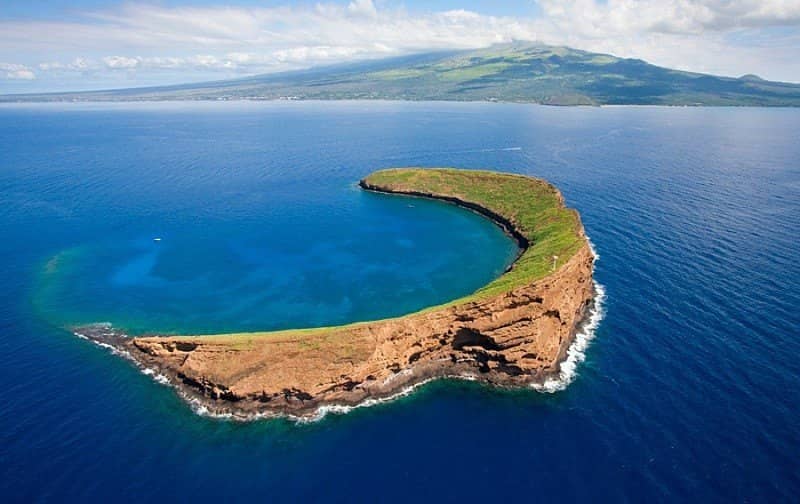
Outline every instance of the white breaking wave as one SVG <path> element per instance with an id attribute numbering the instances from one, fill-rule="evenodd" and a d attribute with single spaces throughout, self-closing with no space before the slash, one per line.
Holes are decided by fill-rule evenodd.
<path id="1" fill-rule="evenodd" d="M 164 385 L 170 385 L 170 381 L 166 375 L 159 373 L 157 373 L 154 369 L 150 368 L 141 368 L 141 370 L 144 375 L 151 376 L 157 382 Z"/>
<path id="2" fill-rule="evenodd" d="M 88 337 L 81 333 L 74 331 L 73 334 L 82 339 L 87 340 L 98 346 L 107 350 L 111 353 L 132 362 L 144 375 L 152 377 L 156 382 L 164 385 L 168 385 L 172 386 L 172 383 L 166 375 L 158 372 L 154 369 L 145 366 L 135 359 L 131 353 L 107 343 Z"/>
<path id="3" fill-rule="evenodd" d="M 127 359 L 135 363 L 136 362 L 132 355 L 128 351 L 121 350 L 114 346 L 88 337 L 85 335 L 78 332 L 72 332 L 77 336 L 82 339 L 87 340 L 91 342 L 100 347 L 104 348 L 108 350 L 113 354 Z"/>
<path id="4" fill-rule="evenodd" d="M 419 388 L 431 382 L 441 379 L 456 379 L 468 381 L 475 381 L 478 379 L 473 375 L 451 375 L 453 376 L 432 377 L 404 388 L 395 394 L 382 398 L 372 398 L 352 406 L 344 405 L 326 405 L 319 407 L 313 416 L 307 417 L 296 417 L 297 423 L 309 423 L 319 421 L 329 414 L 346 414 L 358 408 L 374 406 L 390 402 L 409 395 Z"/>
<path id="5" fill-rule="evenodd" d="M 546 380 L 542 383 L 535 383 L 531 385 L 534 390 L 545 393 L 554 393 L 565 389 L 577 376 L 578 365 L 586 359 L 586 350 L 596 335 L 596 331 L 605 315 L 604 304 L 606 297 L 605 288 L 595 280 L 594 284 L 595 294 L 589 316 L 576 334 L 573 342 L 567 350 L 567 358 L 561 363 L 558 376 Z M 596 263 L 600 258 L 592 242 L 587 238 L 587 242 Z"/>
<path id="6" fill-rule="evenodd" d="M 442 379 L 457 379 L 467 381 L 476 381 L 477 377 L 473 375 L 450 375 L 446 376 L 432 377 L 408 386 L 389 396 L 380 398 L 371 398 L 354 405 L 333 404 L 320 406 L 310 415 L 294 415 L 286 413 L 269 412 L 264 413 L 235 414 L 227 412 L 213 412 L 201 401 L 194 397 L 190 397 L 177 388 L 179 394 L 187 401 L 194 412 L 198 415 L 216 419 L 243 421 L 249 421 L 282 418 L 294 421 L 299 424 L 313 423 L 321 420 L 329 414 L 336 414 L 343 415 L 357 409 L 370 407 L 391 402 L 410 395 L 419 388 L 431 382 Z"/>
<path id="7" fill-rule="evenodd" d="M 592 310 L 588 319 L 576 334 L 573 342 L 567 350 L 567 356 L 560 366 L 559 375 L 553 378 L 549 378 L 542 383 L 535 383 L 530 386 L 538 392 L 554 393 L 565 389 L 576 378 L 578 365 L 586 359 L 585 351 L 596 335 L 596 331 L 604 316 L 603 304 L 605 300 L 605 290 L 603 286 L 596 282 L 594 283 L 595 293 Z"/>

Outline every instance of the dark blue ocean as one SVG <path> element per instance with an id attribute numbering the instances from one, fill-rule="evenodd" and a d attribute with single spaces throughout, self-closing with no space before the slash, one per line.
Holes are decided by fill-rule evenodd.
<path id="1" fill-rule="evenodd" d="M 743 108 L 552 108 L 527 105 L 357 102 L 305 103 L 62 104 L 0 106 L 0 501 L 191 501 L 230 500 L 351 502 L 462 501 L 606 501 L 797 502 L 800 486 L 800 120 L 800 110 Z M 515 255 L 514 245 L 500 230 L 478 216 L 446 204 L 363 193 L 354 184 L 372 170 L 392 166 L 449 166 L 498 169 L 544 177 L 557 185 L 580 215 L 600 257 L 595 277 L 606 290 L 605 315 L 571 386 L 558 393 L 496 391 L 474 383 L 437 382 L 394 402 L 300 425 L 287 420 L 236 422 L 198 416 L 172 392 L 121 359 L 65 330 L 71 324 L 107 321 L 136 333 L 203 333 L 328 325 L 398 315 L 463 296 L 500 274 Z"/>

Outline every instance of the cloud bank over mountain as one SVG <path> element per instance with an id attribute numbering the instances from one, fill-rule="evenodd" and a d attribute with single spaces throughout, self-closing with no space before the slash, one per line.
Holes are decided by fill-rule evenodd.
<path id="1" fill-rule="evenodd" d="M 537 0 L 519 16 L 507 14 L 515 9 L 506 7 L 502 15 L 470 10 L 395 3 L 391 1 L 356 0 L 340 3 L 329 2 L 296 6 L 288 4 L 264 7 L 213 5 L 179 6 L 128 3 L 104 9 L 74 7 L 69 17 L 0 19 L 0 91 L 131 86 L 225 78 L 294 69 L 328 63 L 392 56 L 436 49 L 477 48 L 514 40 L 536 41 L 644 59 L 656 64 L 688 70 L 730 75 L 757 73 L 770 79 L 800 81 L 800 0 Z"/>

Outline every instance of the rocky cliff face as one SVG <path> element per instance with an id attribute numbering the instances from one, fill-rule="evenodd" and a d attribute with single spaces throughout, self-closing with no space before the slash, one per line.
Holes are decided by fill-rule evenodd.
<path id="1" fill-rule="evenodd" d="M 540 281 L 493 298 L 400 318 L 336 328 L 311 339 L 300 332 L 255 337 L 238 345 L 216 339 L 152 337 L 123 340 L 131 355 L 143 365 L 157 369 L 186 393 L 203 402 L 211 411 L 240 413 L 265 412 L 300 415 L 312 413 L 319 406 L 332 404 L 353 405 L 368 399 L 389 396 L 408 386 L 434 377 L 469 376 L 497 385 L 518 386 L 541 381 L 556 374 L 593 295 L 592 273 L 593 257 L 587 244 L 555 273 Z"/>

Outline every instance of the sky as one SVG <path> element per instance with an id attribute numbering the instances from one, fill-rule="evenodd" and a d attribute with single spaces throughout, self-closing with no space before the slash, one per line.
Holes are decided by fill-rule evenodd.
<path id="1" fill-rule="evenodd" d="M 800 0 L 478 0 L 474 1 L 368 0 L 154 0 L 145 2 L 84 0 L 0 0 L 0 93 L 13 93 L 120 88 L 218 80 L 358 60 L 388 57 L 439 49 L 478 48 L 515 40 L 532 41 L 636 58 L 671 68 L 732 76 L 752 73 L 771 80 L 800 82 Z"/>

